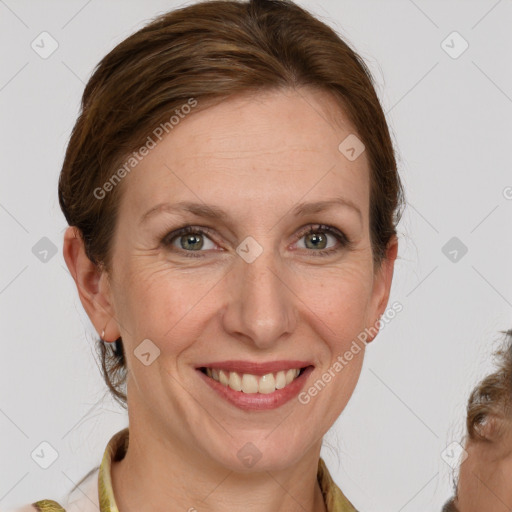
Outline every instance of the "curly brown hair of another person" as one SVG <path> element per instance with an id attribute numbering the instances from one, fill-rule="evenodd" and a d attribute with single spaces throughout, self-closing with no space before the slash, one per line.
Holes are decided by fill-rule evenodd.
<path id="1" fill-rule="evenodd" d="M 484 378 L 473 390 L 468 400 L 466 426 L 470 440 L 488 442 L 498 437 L 501 431 L 499 427 L 505 422 L 512 419 L 512 328 L 507 331 L 501 331 L 505 336 L 505 344 L 494 353 L 497 360 L 497 367 L 496 371 Z"/>

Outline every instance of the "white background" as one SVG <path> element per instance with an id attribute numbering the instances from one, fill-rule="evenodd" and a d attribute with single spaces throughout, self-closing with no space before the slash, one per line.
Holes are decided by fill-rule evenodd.
<path id="1" fill-rule="evenodd" d="M 408 204 L 399 228 L 400 246 L 390 302 L 399 301 L 404 308 L 368 348 L 361 378 L 351 401 L 325 440 L 322 454 L 337 484 L 361 512 L 438 511 L 452 492 L 452 471 L 440 456 L 449 443 L 463 439 L 466 400 L 473 385 L 492 368 L 489 357 L 502 330 L 512 327 L 512 201 L 503 194 L 512 184 L 511 148 L 512 142 L 512 1 L 387 1 L 305 0 L 297 2 L 334 27 L 365 60 L 373 73 L 395 143 Z M 0 303 L 2 342 L 0 396 L 0 510 L 43 498 L 60 499 L 88 471 L 99 464 L 108 439 L 127 424 L 126 414 L 109 396 L 94 358 L 93 331 L 62 258 L 62 236 L 66 223 L 57 203 L 57 183 L 65 148 L 76 117 L 83 88 L 94 67 L 107 52 L 157 14 L 183 4 L 171 1 L 44 1 L 0 0 L 0 114 L 1 118 L 0 213 L 1 244 Z M 43 471 L 29 455 L 44 440 L 60 453 L 56 463 Z M 43 31 L 48 31 L 60 46 L 47 60 L 34 53 L 30 43 Z M 441 43 L 455 30 L 470 44 L 459 58 L 449 57 Z M 59 248 L 57 254 L 44 264 L 31 251 L 40 238 L 47 237 Z M 469 250 L 457 263 L 447 258 L 440 249 L 455 235 Z M 452 37 L 446 41 L 457 50 L 462 42 Z"/>

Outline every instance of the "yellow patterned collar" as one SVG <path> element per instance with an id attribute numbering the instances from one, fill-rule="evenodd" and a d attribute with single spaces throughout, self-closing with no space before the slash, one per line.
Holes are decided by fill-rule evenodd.
<path id="1" fill-rule="evenodd" d="M 129 430 L 128 427 L 115 434 L 107 444 L 99 470 L 98 477 L 98 492 L 99 496 L 100 512 L 119 512 L 114 498 L 113 489 L 111 478 L 111 463 L 122 459 L 127 452 L 129 439 Z M 343 494 L 331 477 L 323 459 L 319 457 L 317 476 L 328 512 L 358 512 Z M 65 511 L 59 504 L 51 500 L 42 500 L 34 504 L 39 511 L 50 512 Z"/>

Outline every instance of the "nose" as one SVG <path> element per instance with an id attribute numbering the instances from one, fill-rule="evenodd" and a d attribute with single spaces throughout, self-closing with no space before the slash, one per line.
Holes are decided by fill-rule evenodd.
<path id="1" fill-rule="evenodd" d="M 281 338 L 294 332 L 298 319 L 297 298 L 293 293 L 291 282 L 287 282 L 287 274 L 280 264 L 276 263 L 276 256 L 273 250 L 267 248 L 251 263 L 241 258 L 235 263 L 235 267 L 226 278 L 226 288 L 229 298 L 223 316 L 223 326 L 227 333 L 252 347 L 264 350 L 272 348 Z"/>

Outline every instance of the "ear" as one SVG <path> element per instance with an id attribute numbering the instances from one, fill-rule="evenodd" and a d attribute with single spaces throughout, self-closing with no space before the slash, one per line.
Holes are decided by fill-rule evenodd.
<path id="1" fill-rule="evenodd" d="M 84 243 L 79 231 L 75 226 L 67 227 L 64 237 L 63 255 L 69 271 L 75 282 L 81 302 L 97 332 L 101 335 L 102 331 L 106 331 L 103 338 L 106 341 L 114 341 L 120 336 L 111 299 L 111 292 L 107 273 L 96 266 L 88 257 L 85 252 Z"/>
<path id="2" fill-rule="evenodd" d="M 380 265 L 376 270 L 374 274 L 374 278 L 369 319 L 371 323 L 367 327 L 370 335 L 365 342 L 370 343 L 377 335 L 381 326 L 378 321 L 385 311 L 388 303 L 392 281 L 395 261 L 398 253 L 398 239 L 394 234 L 387 246 L 385 256 Z"/>

